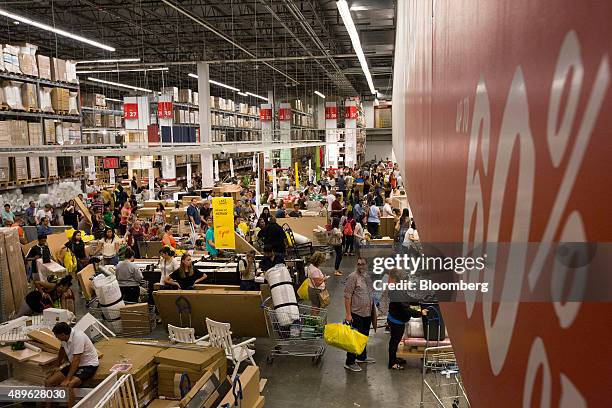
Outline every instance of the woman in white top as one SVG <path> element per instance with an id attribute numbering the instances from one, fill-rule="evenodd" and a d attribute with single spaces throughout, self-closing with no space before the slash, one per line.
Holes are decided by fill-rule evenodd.
<path id="1" fill-rule="evenodd" d="M 354 238 L 355 256 L 360 257 L 361 255 L 360 250 L 361 246 L 365 243 L 365 232 L 362 224 L 363 222 L 363 218 L 361 219 L 356 219 L 356 222 L 353 234 Z"/>
<path id="2" fill-rule="evenodd" d="M 406 232 L 402 245 L 410 251 L 415 252 L 414 256 L 420 254 L 421 250 L 421 246 L 419 237 L 417 229 L 414 221 L 412 221 L 410 227 Z"/>
<path id="3" fill-rule="evenodd" d="M 105 265 L 112 265 L 116 266 L 119 260 L 117 255 L 120 248 L 121 239 L 116 236 L 112 228 L 106 228 L 104 237 L 102 241 L 102 255 Z"/>
<path id="4" fill-rule="evenodd" d="M 395 216 L 391 205 L 391 199 L 389 198 L 387 198 L 383 207 L 383 216 L 388 217 L 393 217 Z"/>
<path id="5" fill-rule="evenodd" d="M 321 300 L 319 294 L 325 290 L 325 281 L 330 277 L 323 274 L 319 267 L 327 259 L 324 253 L 320 251 L 316 251 L 310 258 L 310 263 L 307 268 L 307 277 L 310 279 L 308 289 L 308 293 L 309 299 L 313 307 L 320 308 L 321 306 Z M 313 310 L 313 314 L 318 314 L 318 310 Z"/>
<path id="6" fill-rule="evenodd" d="M 168 247 L 164 247 L 160 252 L 160 260 L 158 265 L 161 271 L 160 283 L 163 287 L 165 284 L 165 280 L 174 272 L 179 269 L 180 265 L 180 261 L 175 259 L 175 253 L 172 248 Z"/>
<path id="7" fill-rule="evenodd" d="M 160 228 L 164 226 L 166 221 L 166 214 L 164 206 L 162 203 L 159 203 L 156 210 L 154 221 L 155 225 L 156 225 Z"/>

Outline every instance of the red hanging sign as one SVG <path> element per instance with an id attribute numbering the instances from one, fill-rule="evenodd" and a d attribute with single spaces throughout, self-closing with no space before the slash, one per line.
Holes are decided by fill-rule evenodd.
<path id="1" fill-rule="evenodd" d="M 119 158 L 117 157 L 107 157 L 103 158 L 103 168 L 106 169 L 118 169 L 119 167 Z"/>
<path id="2" fill-rule="evenodd" d="M 124 103 L 123 108 L 124 106 L 124 118 L 127 120 L 134 119 L 138 119 L 138 104 L 136 103 Z"/>
<path id="3" fill-rule="evenodd" d="M 289 108 L 280 108 L 279 111 L 279 120 L 282 121 L 290 121 L 291 119 L 291 109 Z"/>
<path id="4" fill-rule="evenodd" d="M 355 106 L 346 106 L 345 109 L 345 119 L 357 119 L 357 107 Z"/>
<path id="5" fill-rule="evenodd" d="M 261 108 L 260 111 L 260 120 L 263 121 L 271 121 L 272 119 L 272 109 L 268 108 Z"/>
<path id="6" fill-rule="evenodd" d="M 158 118 L 163 119 L 169 119 L 173 118 L 173 103 L 171 102 L 158 102 L 158 110 L 157 114 Z"/>
<path id="7" fill-rule="evenodd" d="M 332 119 L 330 120 L 337 119 L 337 106 L 326 106 L 325 109 L 325 120 Z"/>

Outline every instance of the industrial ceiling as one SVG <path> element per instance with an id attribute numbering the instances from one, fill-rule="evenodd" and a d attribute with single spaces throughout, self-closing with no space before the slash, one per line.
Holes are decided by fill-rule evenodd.
<path id="1" fill-rule="evenodd" d="M 95 60 L 106 58 L 140 58 L 140 62 L 109 64 L 79 64 L 79 70 L 107 70 L 169 67 L 167 71 L 109 72 L 88 75 L 98 78 L 153 89 L 169 86 L 197 88 L 197 81 L 187 75 L 196 72 L 195 61 L 210 61 L 210 78 L 262 96 L 272 89 L 278 99 L 309 96 L 316 90 L 328 95 L 345 96 L 360 95 L 365 98 L 373 98 L 334 0 L 223 0 L 161 0 L 57 0 L 53 1 L 5 1 L 0 4 L 1 9 L 110 45 L 117 50 L 113 53 L 25 24 L 18 24 L 10 18 L 0 17 L 0 40 L 4 43 L 29 42 L 39 46 L 39 53 L 66 59 Z M 351 12 L 380 99 L 390 99 L 391 92 L 395 27 L 395 5 L 393 0 L 348 0 Z M 119 96 L 126 93 L 110 86 L 105 93 Z M 213 87 L 210 93 L 222 95 L 228 89 Z"/>

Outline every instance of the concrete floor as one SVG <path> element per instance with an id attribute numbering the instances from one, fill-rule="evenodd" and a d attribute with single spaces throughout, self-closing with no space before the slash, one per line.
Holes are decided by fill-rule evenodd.
<path id="1" fill-rule="evenodd" d="M 273 408 L 328 407 L 332 408 L 365 407 L 419 407 L 421 378 L 420 359 L 409 360 L 405 370 L 401 371 L 389 370 L 387 366 L 387 354 L 389 335 L 380 327 L 375 334 L 371 331 L 367 348 L 369 356 L 373 357 L 378 361 L 371 365 L 362 365 L 363 372 L 350 372 L 343 368 L 346 354 L 338 349 L 328 347 L 320 363 L 316 365 L 307 357 L 276 357 L 271 365 L 266 363 L 266 356 L 273 344 L 269 339 L 258 339 L 256 345 L 256 360 L 261 369 L 263 377 L 268 379 L 264 394 L 266 398 L 266 407 Z M 345 316 L 343 300 L 344 281 L 347 275 L 355 269 L 356 257 L 345 257 L 340 268 L 344 273 L 343 277 L 332 276 L 328 281 L 327 286 L 331 296 L 331 303 L 328 309 L 328 322 L 341 322 Z M 333 259 L 327 261 L 322 269 L 323 273 L 333 275 Z"/>

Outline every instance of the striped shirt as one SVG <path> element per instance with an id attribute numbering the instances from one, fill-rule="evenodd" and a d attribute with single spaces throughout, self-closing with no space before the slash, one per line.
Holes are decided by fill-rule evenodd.
<path id="1" fill-rule="evenodd" d="M 344 295 L 345 299 L 351 299 L 351 313 L 364 317 L 367 317 L 371 315 L 371 310 L 373 299 L 373 288 L 371 280 L 365 271 L 363 275 L 357 272 L 353 272 L 348 276 L 344 291 Z"/>

